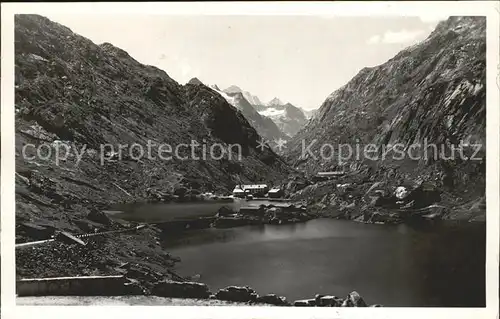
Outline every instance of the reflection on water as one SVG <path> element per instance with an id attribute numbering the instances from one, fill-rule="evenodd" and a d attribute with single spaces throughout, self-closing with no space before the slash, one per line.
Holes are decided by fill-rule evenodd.
<path id="1" fill-rule="evenodd" d="M 186 276 L 200 274 L 200 281 L 207 283 L 214 290 L 230 285 L 249 285 L 261 294 L 274 293 L 286 296 L 290 300 L 312 297 L 317 293 L 332 294 L 342 296 L 355 289 L 370 303 L 379 303 L 389 306 L 469 306 L 480 307 L 485 305 L 485 224 L 471 224 L 454 226 L 442 225 L 416 229 L 404 225 L 394 226 L 370 225 L 327 219 L 321 219 L 299 224 L 250 226 L 226 229 L 210 229 L 190 231 L 163 238 L 164 247 L 183 260 L 178 267 L 179 273 Z"/>
<path id="2" fill-rule="evenodd" d="M 121 212 L 110 214 L 115 218 L 125 219 L 131 221 L 153 223 L 170 221 L 175 220 L 182 220 L 193 219 L 205 216 L 214 216 L 221 207 L 226 207 L 232 209 L 239 209 L 240 203 L 236 202 L 235 203 L 222 201 L 201 201 L 197 202 L 175 203 L 138 204 L 134 205 L 128 204 L 116 206 L 112 208 Z"/>

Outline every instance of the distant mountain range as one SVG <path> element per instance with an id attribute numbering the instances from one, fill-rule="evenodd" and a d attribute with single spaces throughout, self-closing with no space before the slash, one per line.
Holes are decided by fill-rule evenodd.
<path id="1" fill-rule="evenodd" d="M 257 131 L 263 138 L 269 141 L 274 141 L 280 139 L 286 139 L 287 137 L 272 119 L 260 114 L 256 110 L 245 97 L 242 91 L 238 87 L 234 86 L 222 91 L 220 89 L 217 85 L 211 85 L 209 86 L 227 100 L 226 101 L 240 111 L 247 120 Z M 247 96 L 250 93 L 246 92 Z"/>
<path id="2" fill-rule="evenodd" d="M 276 98 L 272 100 L 275 104 L 265 107 L 261 107 L 259 113 L 272 119 L 277 125 L 287 136 L 291 137 L 295 135 L 307 122 L 307 118 L 302 109 L 298 108 L 290 103 L 282 104 L 276 104 L 280 100 Z"/>
<path id="3" fill-rule="evenodd" d="M 241 90 L 238 86 L 234 85 L 232 85 L 224 90 L 223 92 L 226 93 L 242 93 L 243 97 L 252 105 L 259 105 L 263 104 L 257 96 L 251 94 L 250 92 Z"/>
<path id="4" fill-rule="evenodd" d="M 256 111 L 261 115 L 272 120 L 286 137 L 292 137 L 305 125 L 312 114 L 301 109 L 289 103 L 285 103 L 277 97 L 274 98 L 265 104 L 256 96 L 247 91 L 242 90 L 241 88 L 235 85 L 232 85 L 221 92 L 232 97 L 235 94 L 241 94 Z"/>
<path id="5" fill-rule="evenodd" d="M 64 141 L 72 145 L 82 145 L 97 152 L 102 145 L 145 144 L 150 140 L 156 145 L 166 144 L 171 145 L 188 144 L 194 140 L 207 145 L 241 145 L 242 160 L 230 159 L 220 161 L 210 158 L 205 161 L 172 159 L 159 164 L 157 154 L 141 158 L 140 170 L 136 161 L 126 160 L 113 164 L 111 169 L 105 165 L 96 165 L 93 157 L 84 157 L 76 171 L 65 168 L 71 164 L 44 163 L 42 170 L 36 162 L 24 161 L 23 157 L 16 157 L 16 171 L 28 175 L 32 182 L 51 181 L 35 191 L 26 188 L 23 194 L 33 194 L 41 202 L 51 202 L 55 197 L 64 202 L 84 198 L 97 203 L 122 202 L 130 197 L 146 199 L 156 190 L 173 193 L 176 188 L 193 186 L 202 190 L 225 191 L 232 189 L 237 182 L 259 182 L 267 178 L 274 181 L 287 176 L 290 168 L 273 151 L 258 148 L 261 137 L 249 119 L 230 104 L 216 92 L 196 78 L 181 86 L 165 72 L 155 67 L 141 64 L 121 49 L 107 43 L 97 45 L 59 24 L 37 15 L 16 15 L 15 20 L 16 51 L 15 62 L 19 69 L 16 75 L 16 145 L 18 153 L 23 143 L 39 143 L 43 139 L 49 142 Z M 16 215 L 29 218 L 32 205 L 30 209 Z M 46 208 L 45 216 L 62 212 Z M 33 203 L 27 196 L 18 202 Z M 188 158 L 192 153 L 187 151 L 180 155 Z M 37 170 L 37 175 L 29 175 L 32 170 Z M 83 217 L 75 212 L 70 212 L 76 217 Z M 17 177 L 16 185 L 23 182 Z"/>
<path id="6" fill-rule="evenodd" d="M 277 106 L 281 106 L 285 104 L 278 98 L 276 97 L 274 98 L 266 104 L 266 106 L 271 107 Z"/>

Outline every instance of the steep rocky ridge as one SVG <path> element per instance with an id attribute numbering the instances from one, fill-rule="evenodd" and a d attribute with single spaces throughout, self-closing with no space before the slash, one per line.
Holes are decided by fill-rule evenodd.
<path id="1" fill-rule="evenodd" d="M 289 144 L 287 159 L 296 167 L 310 174 L 320 171 L 335 170 L 345 170 L 350 177 L 339 179 L 339 183 L 355 181 L 368 189 L 375 182 L 383 182 L 395 186 L 407 183 L 411 185 L 424 181 L 432 181 L 452 204 L 457 204 L 472 201 L 474 212 L 459 213 L 460 209 L 450 209 L 446 216 L 470 218 L 484 215 L 485 165 L 486 79 L 485 75 L 486 59 L 485 19 L 481 17 L 451 17 L 439 24 L 426 40 L 403 50 L 393 58 L 379 66 L 363 69 L 348 83 L 328 96 L 316 114 Z M 369 143 L 377 147 L 394 145 L 398 143 L 404 145 L 401 149 L 407 150 L 412 145 L 422 145 L 420 149 L 412 148 L 413 160 L 406 156 L 404 160 L 395 159 L 391 153 L 383 160 L 379 151 L 374 152 L 379 155 L 376 161 L 372 155 L 338 161 L 339 144 L 349 144 L 354 151 L 357 144 L 362 148 Z M 434 158 L 433 149 L 424 154 L 425 145 L 434 144 L 449 157 L 453 145 L 458 146 L 462 140 L 465 145 L 464 152 L 469 159 L 476 151 L 474 144 L 482 145 L 475 157 L 483 160 L 464 160 L 455 152 L 455 159 Z M 335 198 L 320 198 L 328 206 L 339 205 Z M 329 145 L 323 148 L 323 158 L 320 149 L 326 143 L 335 147 L 333 156 Z M 312 155 L 306 149 L 312 144 L 310 148 Z"/>

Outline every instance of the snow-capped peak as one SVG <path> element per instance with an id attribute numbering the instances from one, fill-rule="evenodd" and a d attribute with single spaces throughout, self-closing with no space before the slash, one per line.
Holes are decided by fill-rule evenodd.
<path id="1" fill-rule="evenodd" d="M 285 104 L 278 98 L 276 97 L 274 98 L 266 104 L 268 105 L 266 106 L 280 106 Z"/>
<path id="2" fill-rule="evenodd" d="M 225 91 L 227 90 L 221 91 L 217 85 L 213 84 L 214 85 L 210 85 L 210 89 L 211 88 L 221 95 L 228 103 L 236 107 L 237 104 L 235 100 L 235 98 L 236 97 L 228 95 Z"/>
<path id="3" fill-rule="evenodd" d="M 235 85 L 231 85 L 231 86 L 223 90 L 226 93 L 241 93 L 242 91 L 240 87 L 239 89 L 239 87 Z"/>
<path id="4" fill-rule="evenodd" d="M 236 85 L 232 85 L 222 91 L 228 94 L 241 93 L 242 93 L 244 97 L 250 104 L 254 106 L 259 105 L 263 105 L 263 104 L 257 96 L 253 95 L 249 92 L 248 91 L 244 91 Z"/>

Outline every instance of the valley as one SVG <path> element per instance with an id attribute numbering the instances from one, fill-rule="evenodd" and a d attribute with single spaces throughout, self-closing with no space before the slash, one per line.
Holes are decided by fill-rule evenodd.
<path id="1" fill-rule="evenodd" d="M 345 85 L 331 93 L 317 110 L 306 110 L 275 97 L 266 104 L 259 97 L 234 85 L 224 89 L 194 77 L 184 85 L 177 82 L 165 70 L 138 62 L 125 51 L 109 43 L 97 44 L 40 15 L 17 15 L 15 21 L 16 244 L 56 238 L 52 243 L 16 249 L 16 278 L 121 275 L 132 281 L 121 294 L 179 298 L 193 296 L 215 303 L 234 302 L 305 306 L 485 306 L 484 281 L 486 202 L 486 76 L 486 21 L 480 17 L 451 17 L 441 22 L 425 40 L 405 49 L 381 65 L 363 69 Z M 432 157 L 418 149 L 418 159 L 356 157 L 333 157 L 341 145 L 391 147 L 398 144 L 409 155 L 408 149 L 427 142 L 449 154 L 460 144 L 462 157 Z M 270 195 L 238 199 L 230 193 L 236 185 L 261 184 L 280 190 L 280 200 L 272 200 Z M 59 240 L 61 232 L 84 240 L 84 244 Z M 109 235 L 84 237 L 89 234 L 135 229 Z M 471 289 L 465 295 L 458 292 L 463 282 Z M 160 145 L 145 154 L 144 147 L 151 144 Z M 83 152 L 73 154 L 61 144 Z M 195 143 L 209 148 L 187 148 Z M 316 140 L 306 152 L 302 146 Z M 217 290 L 210 293 L 204 283 Z"/>

